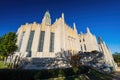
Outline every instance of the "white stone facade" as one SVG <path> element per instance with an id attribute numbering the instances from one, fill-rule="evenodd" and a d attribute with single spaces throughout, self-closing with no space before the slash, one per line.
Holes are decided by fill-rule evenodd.
<path id="1" fill-rule="evenodd" d="M 62 50 L 67 51 L 71 51 L 74 55 L 75 53 L 76 52 L 81 51 L 86 52 L 90 52 L 95 50 L 103 52 L 105 57 L 105 61 L 111 65 L 113 65 L 114 61 L 111 53 L 107 47 L 105 43 L 100 43 L 99 45 L 96 38 L 90 31 L 88 27 L 87 29 L 87 33 L 85 34 L 78 34 L 77 31 L 75 24 L 75 22 L 73 26 L 75 27 L 73 29 L 68 26 L 65 22 L 64 19 L 64 15 L 62 12 L 62 16 L 53 23 L 55 24 L 51 24 L 51 20 L 49 12 L 46 12 L 41 24 L 39 24 L 35 22 L 33 24 L 29 24 L 27 23 L 19 28 L 17 32 L 18 38 L 17 42 L 18 48 L 17 54 L 20 54 L 21 57 L 31 57 L 35 58 L 36 57 L 40 58 L 47 57 L 47 58 L 51 57 L 55 57 L 55 54 L 62 51 Z"/>
<path id="2" fill-rule="evenodd" d="M 90 52 L 95 50 L 99 51 L 98 44 L 95 36 L 91 34 L 90 30 L 89 29 L 88 27 L 87 29 L 87 33 L 86 34 L 82 34 L 82 32 L 79 36 L 80 41 L 80 45 L 81 49 L 80 50 L 84 52 Z M 85 47 L 86 47 L 86 48 L 85 49 Z"/>

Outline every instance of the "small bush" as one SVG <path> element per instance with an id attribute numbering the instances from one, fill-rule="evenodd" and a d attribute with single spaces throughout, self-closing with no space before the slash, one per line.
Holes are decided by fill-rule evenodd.
<path id="1" fill-rule="evenodd" d="M 72 68 L 68 68 L 64 69 L 64 75 L 66 76 L 70 76 L 74 75 L 74 72 Z"/>
<path id="2" fill-rule="evenodd" d="M 59 69 L 58 72 L 58 77 L 63 77 L 64 76 L 64 72 L 63 71 L 65 70 Z"/>

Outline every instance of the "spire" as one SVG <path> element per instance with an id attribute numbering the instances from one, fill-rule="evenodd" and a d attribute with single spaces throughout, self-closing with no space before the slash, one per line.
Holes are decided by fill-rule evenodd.
<path id="1" fill-rule="evenodd" d="M 99 35 L 98 40 L 99 45 L 100 44 L 104 42 L 103 41 L 101 37 Z"/>
<path id="2" fill-rule="evenodd" d="M 89 28 L 87 26 L 87 33 L 91 33 Z"/>
<path id="3" fill-rule="evenodd" d="M 83 34 L 83 32 L 80 32 L 80 34 Z"/>
<path id="4" fill-rule="evenodd" d="M 62 13 L 62 19 L 64 19 L 64 13 Z"/>
<path id="5" fill-rule="evenodd" d="M 42 21 L 43 24 L 47 25 L 51 25 L 51 20 L 49 11 L 46 11 L 44 17 Z"/>
<path id="6" fill-rule="evenodd" d="M 73 23 L 74 31 L 77 33 L 76 25 L 77 24 Z"/>
<path id="7" fill-rule="evenodd" d="M 56 22 L 58 20 L 56 17 Z"/>

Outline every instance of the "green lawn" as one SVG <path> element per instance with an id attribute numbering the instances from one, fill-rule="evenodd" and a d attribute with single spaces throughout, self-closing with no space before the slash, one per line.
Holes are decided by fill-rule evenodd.
<path id="1" fill-rule="evenodd" d="M 7 64 L 4 64 L 1 60 L 0 62 L 0 69 L 7 68 Z"/>

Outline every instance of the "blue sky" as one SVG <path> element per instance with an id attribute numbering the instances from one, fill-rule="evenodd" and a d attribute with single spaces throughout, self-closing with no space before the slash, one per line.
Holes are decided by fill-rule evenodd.
<path id="1" fill-rule="evenodd" d="M 0 3 L 0 36 L 11 31 L 16 32 L 20 25 L 27 23 L 25 22 L 32 23 L 35 21 L 40 24 L 45 13 L 48 9 L 51 15 L 52 23 L 56 20 L 55 19 L 60 17 L 62 12 L 63 12 L 65 16 L 65 20 L 68 25 L 72 27 L 73 26 L 73 22 L 75 22 L 79 33 L 82 31 L 84 34 L 86 31 L 86 30 L 87 25 L 90 29 L 92 33 L 96 35 L 96 37 L 101 36 L 113 53 L 116 52 L 120 52 L 120 0 L 1 0 Z"/>

